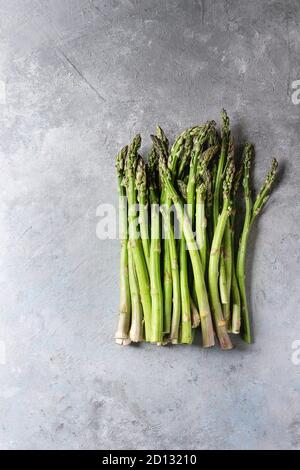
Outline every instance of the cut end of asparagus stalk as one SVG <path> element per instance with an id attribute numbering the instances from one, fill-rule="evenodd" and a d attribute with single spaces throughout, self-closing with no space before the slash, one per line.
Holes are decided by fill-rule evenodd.
<path id="1" fill-rule="evenodd" d="M 231 341 L 226 340 L 228 339 L 221 340 L 223 339 L 219 340 L 220 342 L 220 346 L 222 350 L 229 350 L 233 349 L 233 345 Z"/>
<path id="2" fill-rule="evenodd" d="M 127 346 L 127 345 L 131 344 L 131 339 L 129 338 L 125 338 L 123 339 L 119 338 L 115 338 L 115 343 L 123 346 Z"/>
<path id="3" fill-rule="evenodd" d="M 231 333 L 235 334 L 239 334 L 240 332 L 241 319 L 240 318 L 240 306 L 236 304 L 235 303 L 232 307 L 232 318 Z"/>
<path id="4" fill-rule="evenodd" d="M 191 313 L 192 327 L 193 329 L 197 328 L 200 324 L 200 317 L 199 312 L 194 302 L 192 296 L 191 298 Z"/>

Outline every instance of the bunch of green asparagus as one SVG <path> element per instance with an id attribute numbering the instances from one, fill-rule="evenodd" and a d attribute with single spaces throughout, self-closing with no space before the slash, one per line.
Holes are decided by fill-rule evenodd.
<path id="1" fill-rule="evenodd" d="M 249 181 L 254 152 L 252 144 L 245 143 L 242 159 L 237 161 L 227 113 L 224 109 L 221 114 L 221 136 L 218 132 L 214 121 L 187 129 L 178 136 L 171 147 L 163 130 L 157 125 L 156 135 L 151 135 L 152 146 L 146 161 L 140 156 L 141 137 L 137 134 L 130 144 L 124 147 L 117 156 L 116 166 L 118 177 L 120 234 L 121 242 L 119 322 L 115 338 L 118 344 L 126 345 L 132 342 L 146 341 L 160 345 L 171 343 L 192 344 L 196 328 L 201 329 L 203 347 L 213 347 L 216 336 L 220 346 L 224 350 L 233 348 L 230 334 L 240 334 L 244 341 L 251 343 L 253 339 L 246 292 L 245 271 L 247 244 L 251 227 L 267 200 L 277 172 L 278 164 L 275 158 L 256 197 L 253 201 Z M 242 193 L 244 198 L 243 211 L 236 202 Z M 241 216 L 237 226 L 237 215 Z"/>

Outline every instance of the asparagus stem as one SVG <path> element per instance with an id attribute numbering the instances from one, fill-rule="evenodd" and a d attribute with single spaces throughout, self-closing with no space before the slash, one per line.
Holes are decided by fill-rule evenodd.
<path id="1" fill-rule="evenodd" d="M 195 239 L 189 218 L 185 212 L 183 204 L 171 181 L 171 176 L 169 172 L 163 155 L 160 153 L 160 171 L 162 181 L 168 193 L 174 204 L 177 214 L 177 216 L 181 224 L 186 241 L 191 260 L 195 281 L 195 285 L 198 303 L 199 304 L 203 341 L 203 346 L 206 347 L 214 346 L 214 336 L 210 308 L 205 283 L 203 270 Z"/>
<path id="2" fill-rule="evenodd" d="M 220 297 L 222 305 L 223 304 L 227 304 L 228 302 L 227 290 L 226 285 L 226 274 L 224 258 L 224 249 L 222 244 L 221 242 L 220 253 L 220 258 L 219 262 L 220 266 L 219 283 Z"/>
<path id="3" fill-rule="evenodd" d="M 201 262 L 200 256 L 197 250 L 197 244 L 194 238 L 193 230 L 192 229 L 189 218 L 185 212 L 184 214 L 184 209 L 180 200 L 174 195 L 173 200 L 179 220 L 183 220 L 183 229 L 187 244 L 188 249 L 190 256 L 195 282 L 195 288 L 199 309 L 203 340 L 203 347 L 209 347 L 214 345 L 214 334 L 209 303 L 206 288 L 203 268 Z"/>
<path id="4" fill-rule="evenodd" d="M 242 304 L 241 319 L 241 334 L 243 339 L 248 343 L 252 343 L 252 335 L 250 319 L 247 300 L 245 280 L 245 270 L 246 254 L 246 250 L 250 229 L 250 224 L 251 220 L 249 217 L 249 213 L 246 208 L 246 213 L 243 230 L 241 235 L 237 261 L 237 276 L 240 292 Z M 247 207 L 249 203 L 246 203 L 246 207 Z"/>
<path id="5" fill-rule="evenodd" d="M 216 330 L 217 330 L 217 335 L 222 349 L 232 349 L 232 344 L 226 328 L 226 322 L 223 316 L 223 314 L 219 296 L 218 281 L 218 273 L 220 257 L 220 250 L 226 223 L 231 209 L 229 203 L 229 199 L 232 183 L 234 171 L 234 166 L 232 161 L 230 161 L 227 167 L 226 174 L 223 184 L 223 207 L 216 226 L 212 243 L 209 264 L 209 273 L 208 275 L 210 294 L 212 304 Z"/>
<path id="6" fill-rule="evenodd" d="M 225 271 L 226 287 L 225 285 L 227 299 L 227 303 L 223 302 L 224 316 L 227 326 L 228 331 L 230 331 L 231 327 L 230 295 L 231 293 L 233 262 L 232 257 L 233 257 L 232 248 L 232 240 L 230 224 L 229 217 L 226 223 L 223 242 L 223 256 Z"/>
<path id="7" fill-rule="evenodd" d="M 150 284 L 147 267 L 141 240 L 137 231 L 137 212 L 136 208 L 137 204 L 137 200 L 135 182 L 135 174 L 137 159 L 137 152 L 142 140 L 138 134 L 133 140 L 129 148 L 127 157 L 126 166 L 127 187 L 128 205 L 129 238 L 139 285 L 140 292 L 144 315 L 145 325 L 145 333 L 146 341 L 149 341 L 151 337 L 151 305 Z"/>
<path id="8" fill-rule="evenodd" d="M 232 257 L 233 256 L 232 249 L 232 238 L 230 224 L 230 216 L 226 222 L 223 240 L 222 245 L 220 267 L 220 286 L 220 291 L 221 301 L 223 305 L 224 316 L 226 323 L 228 332 L 231 328 L 231 319 L 230 300 L 232 277 L 232 268 L 233 264 Z M 228 148 L 227 163 L 226 162 L 227 168 L 230 162 L 234 162 L 234 142 L 232 137 L 230 137 Z M 233 200 L 234 185 L 232 181 L 232 188 L 231 207 L 233 207 L 232 198 Z"/>
<path id="9" fill-rule="evenodd" d="M 225 281 L 225 286 L 226 298 L 224 297 L 222 302 L 223 304 L 225 321 L 226 321 L 228 331 L 230 331 L 231 327 L 230 297 L 231 291 L 233 265 L 232 235 L 230 223 L 230 217 L 226 221 L 223 243 L 223 249 L 222 264 L 224 264 L 225 272 L 225 276 L 220 274 L 220 278 Z M 230 161 L 234 162 L 234 142 L 233 137 L 230 137 L 228 148 L 227 164 L 228 166 Z M 234 204 L 233 200 L 235 196 L 236 190 L 235 186 L 236 184 L 236 178 L 232 184 L 232 194 L 231 203 L 232 209 Z"/>
<path id="10" fill-rule="evenodd" d="M 181 233 L 180 246 L 180 277 L 181 299 L 181 343 L 191 344 L 193 339 L 192 334 L 191 311 L 190 298 L 188 278 L 187 252 L 186 243 L 183 232 Z"/>
<path id="11" fill-rule="evenodd" d="M 129 334 L 130 325 L 131 317 L 131 305 L 129 285 L 128 270 L 128 260 L 127 243 L 124 239 L 121 242 L 120 273 L 120 293 L 119 314 L 119 318 L 117 330 L 115 335 L 115 339 L 117 344 L 126 345 L 130 343 Z"/>
<path id="12" fill-rule="evenodd" d="M 139 210 L 139 221 L 141 237 L 144 254 L 147 266 L 148 272 L 150 272 L 150 247 L 148 221 L 148 201 L 147 186 L 146 169 L 144 160 L 140 157 L 138 160 L 136 172 L 136 186 L 138 194 Z"/>
<path id="13" fill-rule="evenodd" d="M 241 303 L 240 292 L 236 274 L 235 264 L 234 249 L 234 233 L 232 229 L 232 246 L 233 258 L 232 281 L 231 289 L 232 301 L 232 313 L 231 332 L 234 334 L 240 334 L 241 318 Z"/>
<path id="14" fill-rule="evenodd" d="M 171 324 L 172 306 L 172 280 L 171 265 L 169 251 L 168 238 L 167 240 L 165 236 L 162 241 L 163 247 L 163 333 L 168 334 L 170 333 Z M 148 164 L 150 176 L 150 180 L 157 189 L 159 180 L 158 175 L 158 156 L 153 146 L 149 155 Z M 162 190 L 160 198 L 160 204 L 165 204 L 166 200 L 166 193 Z M 163 132 L 160 128 L 160 134 Z M 165 150 L 166 144 L 164 147 L 164 152 Z"/>
<path id="15" fill-rule="evenodd" d="M 240 332 L 241 318 L 241 305 L 240 294 L 237 280 L 236 276 L 235 269 L 233 269 L 232 274 L 232 313 L 231 332 L 234 334 L 239 334 Z"/>
<path id="16" fill-rule="evenodd" d="M 232 345 L 226 329 L 226 322 L 224 319 L 221 305 L 219 297 L 218 280 L 219 275 L 218 271 L 220 255 L 220 248 L 228 214 L 228 200 L 223 203 L 223 209 L 219 217 L 217 226 L 214 233 L 209 262 L 209 286 L 215 324 L 219 341 L 222 349 L 231 349 Z"/>
<path id="17" fill-rule="evenodd" d="M 158 201 L 153 188 L 151 188 L 150 191 L 151 213 L 151 239 L 150 262 L 150 275 L 151 287 L 152 309 L 152 318 L 151 341 L 161 344 L 163 339 L 163 296 L 161 280 L 160 261 L 161 246 L 160 231 L 160 215 Z"/>
<path id="18" fill-rule="evenodd" d="M 181 343 L 187 344 L 191 344 L 193 340 L 192 324 L 191 311 L 191 299 L 189 289 L 188 263 L 188 259 L 186 243 L 182 227 L 180 227 L 180 239 L 179 243 L 180 257 L 180 276 L 181 298 L 181 335 L 180 339 Z M 177 182 L 178 188 L 181 194 L 184 201 L 186 201 L 187 195 L 187 190 L 186 185 L 183 181 L 179 180 Z"/>
<path id="19" fill-rule="evenodd" d="M 196 194 L 196 236 L 197 244 L 199 248 L 201 260 L 204 272 L 206 271 L 207 251 L 207 237 L 206 232 L 207 222 L 205 212 L 205 197 L 206 191 L 205 184 L 203 183 L 197 187 Z"/>
<path id="20" fill-rule="evenodd" d="M 123 184 L 125 160 L 128 149 L 126 145 L 117 156 L 116 165 L 118 176 L 119 209 L 120 233 L 121 245 L 120 268 L 120 289 L 119 312 L 119 316 L 117 330 L 115 336 L 116 343 L 124 345 L 129 344 L 130 340 L 128 335 L 130 327 L 131 307 L 131 303 L 128 272 L 128 262 L 127 241 L 128 237 L 127 216 L 127 209 L 126 190 Z"/>
<path id="21" fill-rule="evenodd" d="M 201 142 L 200 138 L 197 138 L 192 150 L 191 155 L 189 173 L 187 187 L 187 215 L 190 221 L 191 227 L 193 231 L 194 228 L 194 224 L 196 201 L 195 202 L 196 179 L 196 175 L 198 160 L 201 149 Z M 193 294 L 196 294 L 196 288 L 195 283 L 197 279 L 193 278 L 192 283 Z M 188 277 L 190 278 L 192 277 L 191 266 L 189 262 L 188 267 Z M 196 302 L 196 295 L 195 300 Z"/>
<path id="22" fill-rule="evenodd" d="M 171 330 L 171 320 L 173 312 L 173 303 L 176 307 L 178 303 L 178 298 L 180 294 L 179 290 L 175 291 L 173 290 L 176 289 L 177 279 L 174 279 L 171 260 L 169 234 L 171 222 L 170 214 L 169 213 L 163 218 L 164 222 L 163 258 L 164 280 L 164 325 L 163 327 L 164 333 L 169 334 Z M 162 191 L 161 198 L 161 207 L 165 206 L 169 208 L 170 206 L 170 202 L 167 197 L 164 191 Z"/>
<path id="23" fill-rule="evenodd" d="M 143 313 L 140 295 L 137 277 L 131 247 L 128 241 L 128 261 L 129 279 L 132 309 L 130 333 L 129 334 L 131 341 L 136 342 L 143 341 Z"/>
<path id="24" fill-rule="evenodd" d="M 237 279 L 235 265 L 236 267 L 235 246 L 235 226 L 236 204 L 236 194 L 239 187 L 240 182 L 243 172 L 243 165 L 241 165 L 235 175 L 232 194 L 232 213 L 230 217 L 231 239 L 232 263 L 232 283 L 231 288 L 232 308 L 231 332 L 234 334 L 240 334 L 241 318 L 241 304 L 240 293 Z"/>
<path id="25" fill-rule="evenodd" d="M 160 260 L 161 250 L 161 226 L 159 205 L 159 201 L 157 193 L 157 180 L 156 176 L 157 166 L 157 156 L 153 154 L 153 158 L 149 160 L 148 169 L 149 167 L 149 187 L 151 211 L 151 236 L 150 259 L 150 279 L 152 303 L 152 318 L 151 341 L 161 345 L 163 340 L 163 293 L 161 279 L 161 264 Z M 168 147 L 168 142 L 161 128 L 158 126 L 157 132 L 163 137 L 166 148 Z"/>
<path id="26" fill-rule="evenodd" d="M 172 303 L 173 283 L 172 278 L 171 265 L 169 249 L 169 244 L 168 239 L 165 238 L 163 241 L 163 248 L 164 246 L 163 255 L 163 268 L 164 290 L 164 308 L 163 331 L 165 334 L 169 334 L 171 329 Z"/>
<path id="27" fill-rule="evenodd" d="M 168 204 L 160 207 L 161 209 L 165 224 L 165 232 L 168 243 L 172 277 L 173 304 L 172 309 L 172 315 L 170 333 L 170 341 L 174 344 L 178 343 L 181 308 L 180 276 L 179 271 L 177 253 L 176 242 L 172 225 L 170 219 L 170 208 Z"/>

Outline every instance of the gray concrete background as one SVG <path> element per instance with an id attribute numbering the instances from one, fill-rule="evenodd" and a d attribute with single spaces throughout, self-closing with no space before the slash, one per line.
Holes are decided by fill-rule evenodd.
<path id="1" fill-rule="evenodd" d="M 300 366 L 292 363 L 292 341 L 300 340 L 299 247 L 300 214 L 299 195 L 299 129 L 300 105 L 291 104 L 291 83 L 300 78 L 300 3 L 296 0 L 210 1 L 66 0 L 0 0 L 0 96 L 1 205 L 0 338 L 1 353 L 0 377 L 0 448 L 7 449 L 173 448 L 262 449 L 300 448 Z M 221 107 L 228 109 L 238 141 L 251 140 L 256 144 L 255 187 L 261 182 L 271 157 L 277 156 L 281 163 L 281 181 L 251 236 L 248 270 L 256 343 L 249 348 L 239 343 L 234 351 L 223 353 L 217 348 L 205 352 L 198 345 L 160 349 L 149 346 L 123 348 L 114 344 L 113 336 L 117 318 L 119 253 L 119 241 L 99 241 L 96 236 L 96 206 L 102 202 L 117 203 L 114 163 L 115 152 L 140 130 L 145 138 L 145 147 L 150 145 L 149 135 L 158 121 L 172 137 L 186 126 L 219 116 Z"/>

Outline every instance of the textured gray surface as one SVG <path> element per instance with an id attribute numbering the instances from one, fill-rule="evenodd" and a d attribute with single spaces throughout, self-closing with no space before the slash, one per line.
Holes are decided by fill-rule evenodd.
<path id="1" fill-rule="evenodd" d="M 0 366 L 0 448 L 178 448 L 300 448 L 300 367 L 291 363 L 292 341 L 300 339 L 299 248 L 300 213 L 299 196 L 299 129 L 300 105 L 292 105 L 291 82 L 300 78 L 300 1 L 249 1 L 27 0 L 0 0 L 0 99 L 1 203 L 0 342 L 7 355 Z M 239 142 L 247 138 L 256 143 L 255 184 L 260 181 L 272 156 L 277 156 L 281 163 L 281 182 L 252 234 L 248 269 L 256 342 L 251 348 L 239 344 L 233 352 L 221 353 L 219 349 L 204 351 L 198 345 L 160 349 L 148 346 L 123 348 L 114 345 L 113 336 L 117 318 L 119 241 L 99 241 L 96 236 L 96 207 L 101 202 L 116 203 L 114 155 L 138 130 L 146 136 L 145 146 L 150 144 L 149 134 L 157 121 L 173 136 L 188 125 L 218 116 L 223 105 L 228 110 Z"/>

